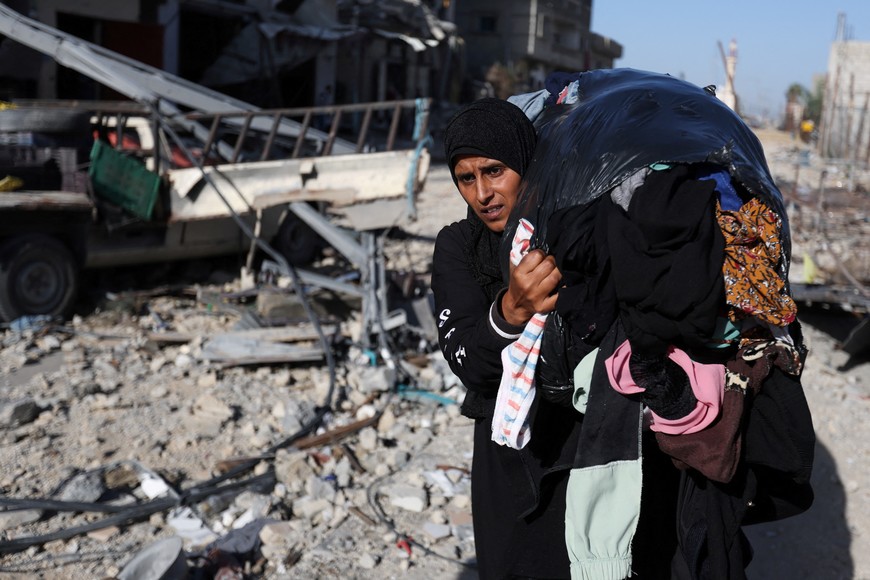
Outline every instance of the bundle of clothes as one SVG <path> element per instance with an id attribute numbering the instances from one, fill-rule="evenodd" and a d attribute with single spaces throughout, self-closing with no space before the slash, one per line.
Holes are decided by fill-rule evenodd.
<path id="1" fill-rule="evenodd" d="M 790 248 L 787 215 L 756 136 L 713 92 L 669 76 L 627 69 L 551 75 L 544 91 L 510 98 L 534 121 L 540 142 L 504 237 L 503 258 L 516 263 L 529 248 L 541 248 L 553 255 L 564 278 L 554 313 L 533 317 L 521 338 L 502 353 L 505 369 L 493 422 L 493 441 L 519 450 L 532 438 L 533 402 L 537 396 L 572 407 L 584 415 L 569 481 L 565 531 L 573 578 L 625 578 L 632 571 L 631 548 L 640 515 L 644 432 L 653 435 L 655 443 L 682 472 L 675 516 L 681 574 L 692 578 L 741 577 L 748 557 L 741 525 L 776 520 L 806 511 L 813 499 L 810 482 L 815 436 L 799 377 L 807 354 L 787 280 Z"/>

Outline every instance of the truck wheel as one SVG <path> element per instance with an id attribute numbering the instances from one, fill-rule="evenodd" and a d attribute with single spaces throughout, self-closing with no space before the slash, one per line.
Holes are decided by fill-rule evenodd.
<path id="1" fill-rule="evenodd" d="M 36 315 L 67 316 L 74 304 L 78 288 L 79 274 L 76 262 L 72 254 L 58 239 L 42 234 L 30 234 L 9 239 L 0 248 L 0 318 L 8 322 L 25 315 Z"/>
<path id="2" fill-rule="evenodd" d="M 322 248 L 323 240 L 317 233 L 294 213 L 288 212 L 282 223 L 274 240 L 274 246 L 287 260 L 291 265 L 299 267 L 309 265 L 317 258 Z"/>

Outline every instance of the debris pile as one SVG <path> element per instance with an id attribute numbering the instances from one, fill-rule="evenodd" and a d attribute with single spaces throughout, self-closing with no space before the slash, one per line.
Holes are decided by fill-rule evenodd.
<path id="1" fill-rule="evenodd" d="M 143 579 L 142 568 L 164 562 L 167 578 L 205 577 L 351 577 L 364 570 L 385 577 L 412 570 L 425 559 L 428 576 L 434 566 L 450 576 L 473 564 L 474 549 L 470 507 L 471 422 L 458 414 L 464 390 L 445 364 L 434 340 L 433 320 L 426 320 L 426 271 L 431 260 L 432 234 L 450 218 L 441 213 L 423 228 L 428 236 L 387 236 L 387 266 L 394 279 L 389 289 L 408 312 L 405 324 L 368 341 L 362 335 L 358 302 L 313 288 L 308 298 L 319 319 L 319 334 L 284 280 L 245 289 L 232 272 L 212 272 L 208 284 L 174 282 L 144 290 L 108 292 L 99 306 L 65 324 L 39 317 L 24 317 L 1 332 L 0 367 L 4 391 L 0 399 L 0 443 L 4 468 L 0 484 L 0 576 L 49 573 L 54 578 L 110 577 Z M 448 193 L 449 174 L 435 172 L 430 182 Z M 321 266 L 335 269 L 337 256 L 327 251 Z"/>
<path id="2" fill-rule="evenodd" d="M 849 286 L 865 290 L 870 282 L 870 226 L 870 171 L 858 165 L 822 159 L 809 146 L 790 144 L 782 141 L 787 134 L 783 134 L 778 143 L 769 145 L 769 149 L 776 147 L 774 155 L 770 156 L 771 166 L 787 200 L 791 230 L 793 267 L 791 277 L 794 283 L 836 287 Z"/>
<path id="3" fill-rule="evenodd" d="M 840 347 L 851 356 L 850 365 L 870 358 L 870 193 L 870 169 L 866 164 L 850 160 L 820 158 L 810 145 L 800 144 L 785 133 L 766 131 L 761 133 L 772 172 L 787 201 L 792 243 L 792 262 L 789 276 L 792 294 L 805 313 L 810 309 L 848 313 L 853 319 L 852 327 L 841 341 Z"/>
<path id="4" fill-rule="evenodd" d="M 350 342 L 338 324 L 330 338 L 341 359 L 332 372 L 321 362 L 275 364 L 271 353 L 265 365 L 256 360 L 266 349 L 261 345 L 250 348 L 252 357 L 214 357 L 216 341 L 230 351 L 272 333 L 300 348 L 312 337 L 303 324 L 272 329 L 237 329 L 247 318 L 236 311 L 191 297 L 153 295 L 139 312 L 131 308 L 135 297 L 117 295 L 102 311 L 62 326 L 41 321 L 4 333 L 0 367 L 10 381 L 0 406 L 0 435 L 4 452 L 0 548 L 7 571 L 70 570 L 70 577 L 126 576 L 125 558 L 146 549 L 183 552 L 186 570 L 236 569 L 245 574 L 296 574 L 305 569 L 327 575 L 333 555 L 354 551 L 361 569 L 375 569 L 387 560 L 405 571 L 428 550 L 460 565 L 474 557 L 470 512 L 469 455 L 455 450 L 470 449 L 470 424 L 458 414 L 463 390 L 432 346 L 408 354 L 366 349 Z M 27 382 L 19 379 L 32 366 L 57 370 L 37 372 Z M 180 538 L 183 544 L 154 544 L 169 538 Z M 420 336 L 414 346 L 427 345 Z"/>

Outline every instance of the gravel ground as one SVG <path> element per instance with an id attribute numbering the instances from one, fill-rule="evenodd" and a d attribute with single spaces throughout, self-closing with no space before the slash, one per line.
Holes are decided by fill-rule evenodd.
<path id="1" fill-rule="evenodd" d="M 369 419 L 369 424 L 331 441 L 273 448 L 311 420 L 330 393 L 328 369 L 320 364 L 261 365 L 221 367 L 200 358 L 210 338 L 242 325 L 247 302 L 205 299 L 207 293 L 229 295 L 240 289 L 233 268 L 193 285 L 190 269 L 179 274 L 185 288 L 120 293 L 89 308 L 67 326 L 37 333 L 7 331 L 1 336 L 0 491 L 6 498 L 54 498 L 121 505 L 165 483 L 176 492 L 203 490 L 228 458 L 255 457 L 243 493 L 206 493 L 203 501 L 187 501 L 188 512 L 157 511 L 131 522 L 47 542 L 0 557 L 0 578 L 120 578 L 131 559 L 159 540 L 182 536 L 189 566 L 201 566 L 202 578 L 216 571 L 217 554 L 206 549 L 231 540 L 245 546 L 260 526 L 261 553 L 238 566 L 250 578 L 475 578 L 468 501 L 472 424 L 457 413 L 462 390 L 423 334 L 401 333 L 393 352 L 408 391 L 387 393 L 391 372 L 383 356 L 353 341 L 354 315 L 340 321 L 349 338 L 340 343 L 334 409 L 326 418 L 324 432 Z M 802 306 L 800 313 L 811 354 L 802 380 L 819 438 L 813 479 L 817 500 L 805 515 L 748 529 L 756 554 L 750 578 L 870 578 L 870 469 L 868 420 L 870 363 L 850 361 L 838 346 L 856 320 L 850 314 Z M 418 219 L 385 243 L 389 267 L 424 289 L 435 235 L 442 225 L 464 217 L 465 209 L 444 166 L 434 165 L 418 203 Z M 0 545 L 101 520 L 106 514 L 61 514 L 32 511 L 0 513 Z M 776 131 L 759 131 L 773 172 L 782 186 L 794 177 L 794 159 L 807 147 Z M 822 168 L 812 161 L 801 173 L 798 192 L 816 187 Z M 178 343 L 148 341 L 148 332 L 180 332 L 194 338 Z"/>

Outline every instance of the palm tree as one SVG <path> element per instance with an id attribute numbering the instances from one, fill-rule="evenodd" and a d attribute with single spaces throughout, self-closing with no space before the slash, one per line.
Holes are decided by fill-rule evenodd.
<path id="1" fill-rule="evenodd" d="M 799 100 L 803 100 L 804 104 L 808 99 L 808 93 L 807 89 L 798 83 L 794 83 L 789 86 L 786 93 L 787 101 L 789 103 L 799 102 Z"/>

